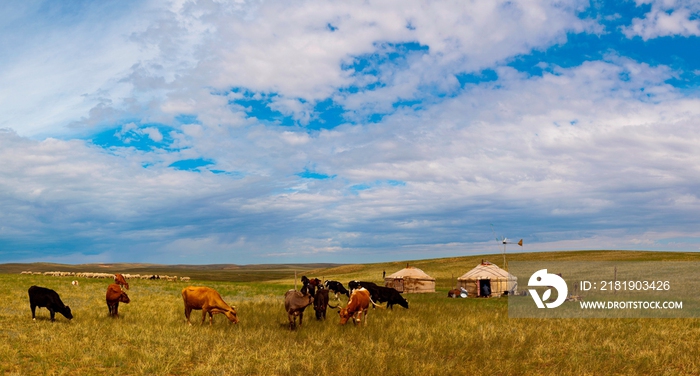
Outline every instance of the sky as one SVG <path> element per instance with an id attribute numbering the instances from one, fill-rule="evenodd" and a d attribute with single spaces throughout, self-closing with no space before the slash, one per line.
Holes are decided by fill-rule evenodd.
<path id="1" fill-rule="evenodd" d="M 523 239 L 524 246 L 507 245 L 506 252 L 602 249 L 681 251 L 700 251 L 700 3 L 694 0 L 583 1 L 576 0 L 468 1 L 383 0 L 379 1 L 224 1 L 144 0 L 59 2 L 27 0 L 0 4 L 0 262 L 144 262 L 164 264 L 354 262 L 373 262 L 501 253 L 497 238 Z"/>

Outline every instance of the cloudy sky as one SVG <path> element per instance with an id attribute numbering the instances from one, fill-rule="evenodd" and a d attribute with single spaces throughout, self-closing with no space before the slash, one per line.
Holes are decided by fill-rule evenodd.
<path id="1" fill-rule="evenodd" d="M 508 252 L 587 249 L 700 250 L 700 3 L 694 0 L 590 1 L 408 1 L 242 1 L 26 1 L 0 4 L 0 261 L 211 263 L 368 262 L 501 252 L 494 237 L 524 238 L 525 246 L 509 245 Z"/>

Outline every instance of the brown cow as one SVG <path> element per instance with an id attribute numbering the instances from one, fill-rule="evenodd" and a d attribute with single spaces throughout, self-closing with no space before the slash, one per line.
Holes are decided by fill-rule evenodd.
<path id="1" fill-rule="evenodd" d="M 306 308 L 313 303 L 314 299 L 310 294 L 303 294 L 300 292 L 293 289 L 287 291 L 284 296 L 285 300 L 285 309 L 288 314 L 288 318 L 290 326 L 290 330 L 294 330 L 296 326 L 296 317 L 299 316 L 299 326 L 302 326 L 303 313 Z"/>
<path id="2" fill-rule="evenodd" d="M 329 290 L 324 288 L 319 288 L 314 297 L 314 309 L 316 312 L 316 317 L 318 320 L 322 319 L 326 320 L 326 313 L 328 305 L 329 297 Z"/>
<path id="3" fill-rule="evenodd" d="M 364 288 L 358 288 L 353 290 L 349 300 L 347 306 L 339 310 L 340 320 L 340 324 L 342 325 L 346 324 L 349 319 L 352 318 L 355 325 L 358 321 L 362 321 L 364 316 L 365 324 L 366 322 L 367 311 L 371 301 L 369 291 Z M 334 308 L 338 307 L 331 307 Z"/>
<path id="4" fill-rule="evenodd" d="M 129 289 L 129 285 L 126 281 L 125 277 L 121 274 L 115 274 L 114 276 L 114 280 L 116 284 L 120 285 L 121 287 L 125 287 L 128 291 Z"/>
<path id="5" fill-rule="evenodd" d="M 106 293 L 106 302 L 108 306 L 109 311 L 109 315 L 113 317 L 118 317 L 118 308 L 120 301 L 127 304 L 131 302 L 127 294 L 121 289 L 119 285 L 115 283 L 109 285 Z"/>
<path id="6" fill-rule="evenodd" d="M 190 286 L 182 289 L 182 294 L 185 310 L 186 322 L 191 326 L 190 315 L 192 310 L 202 310 L 202 325 L 208 312 L 210 319 L 210 325 L 213 325 L 213 314 L 219 313 L 224 314 L 233 324 L 238 323 L 237 312 L 235 307 L 231 307 L 223 300 L 218 292 L 211 288 L 207 287 L 200 287 Z"/>

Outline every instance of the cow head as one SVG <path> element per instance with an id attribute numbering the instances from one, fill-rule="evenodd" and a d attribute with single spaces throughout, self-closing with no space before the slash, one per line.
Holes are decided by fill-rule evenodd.
<path id="1" fill-rule="evenodd" d="M 126 303 L 130 303 L 130 299 L 126 293 L 122 291 L 122 292 L 119 297 L 119 302 Z"/>
<path id="2" fill-rule="evenodd" d="M 347 322 L 353 315 L 349 313 L 346 307 L 339 309 L 340 323 L 341 325 L 345 325 Z"/>
<path id="3" fill-rule="evenodd" d="M 60 312 L 63 316 L 70 320 L 71 318 L 72 320 L 73 316 L 69 306 L 66 305 Z"/>
<path id="4" fill-rule="evenodd" d="M 239 321 L 237 317 L 237 313 L 235 305 L 234 307 L 231 307 L 231 309 L 223 312 L 230 321 L 231 322 L 235 324 L 237 324 Z"/>
<path id="5" fill-rule="evenodd" d="M 341 325 L 345 325 L 349 319 L 353 317 L 353 314 L 349 313 L 347 307 L 334 306 L 330 304 L 327 306 L 338 311 L 340 318 L 340 323 Z"/>

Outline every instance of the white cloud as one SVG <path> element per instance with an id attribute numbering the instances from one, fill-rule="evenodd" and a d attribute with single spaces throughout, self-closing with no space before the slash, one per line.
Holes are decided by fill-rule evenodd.
<path id="1" fill-rule="evenodd" d="M 644 18 L 636 18 L 632 20 L 632 25 L 622 28 L 625 35 L 630 38 L 636 36 L 640 36 L 645 41 L 651 39 L 667 36 L 700 36 L 700 3 L 693 0 L 645 0 L 641 1 L 637 0 L 637 5 L 647 4 L 651 4 L 651 8 L 649 12 L 645 14 Z"/>
<path id="2" fill-rule="evenodd" d="M 31 2 L 25 9 L 23 16 L 2 28 L 4 46 L 0 66 L 0 110 L 3 114 L 0 127 L 10 127 L 25 135 L 57 135 L 66 133 L 65 125 L 87 115 L 89 110 L 101 103 L 109 103 L 120 100 L 129 94 L 128 87 L 119 81 L 139 57 L 144 58 L 151 55 L 140 53 L 134 44 L 127 43 L 127 33 L 144 19 L 140 13 L 147 9 L 136 2 L 126 2 L 115 5 L 100 2 L 76 6 L 66 3 L 53 3 Z"/>
<path id="3" fill-rule="evenodd" d="M 142 129 L 141 132 L 149 137 L 152 141 L 156 142 L 160 142 L 163 140 L 163 136 L 160 131 L 156 128 L 150 127 L 149 127 Z"/>
<path id="4" fill-rule="evenodd" d="M 586 3 L 572 0 L 556 3 L 529 1 L 474 3 L 413 1 L 346 3 L 309 1 L 291 3 L 283 1 L 250 2 L 246 4 L 225 2 L 161 2 L 131 3 L 117 11 L 107 5 L 84 8 L 74 24 L 51 24 L 51 18 L 36 9 L 31 14 L 36 24 L 24 27 L 36 41 L 29 47 L 14 48 L 15 57 L 1 65 L 0 87 L 1 109 L 5 116 L 0 126 L 13 128 L 21 135 L 47 135 L 78 131 L 136 116 L 146 121 L 165 121 L 176 111 L 211 112 L 203 93 L 241 87 L 258 92 L 277 93 L 274 107 L 301 120 L 308 117 L 308 105 L 300 107 L 298 99 L 311 103 L 334 95 L 338 88 L 353 85 L 360 78 L 341 68 L 358 56 L 376 53 L 386 43 L 416 42 L 430 48 L 427 56 L 411 62 L 406 71 L 384 77 L 395 90 L 390 90 L 384 98 L 366 98 L 372 103 L 389 103 L 399 95 L 411 97 L 423 84 L 441 85 L 454 80 L 453 73 L 479 70 L 515 55 L 563 41 L 567 31 L 579 32 L 596 26 L 575 16 Z M 62 128 L 71 123 L 72 129 Z"/>

